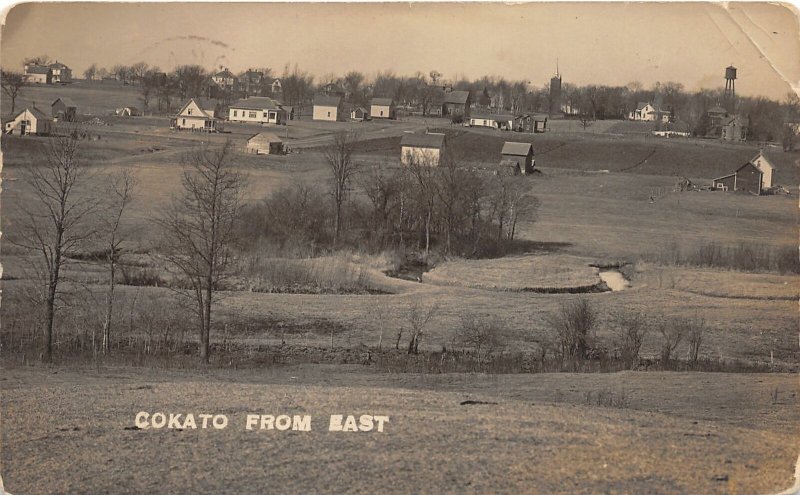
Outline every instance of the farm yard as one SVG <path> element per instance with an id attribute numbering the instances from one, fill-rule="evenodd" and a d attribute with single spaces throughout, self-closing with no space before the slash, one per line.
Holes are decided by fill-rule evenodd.
<path id="1" fill-rule="evenodd" d="M 702 186 L 753 158 L 758 147 L 703 139 L 656 139 L 628 121 L 598 121 L 584 130 L 575 120 L 555 121 L 544 135 L 460 127 L 444 119 L 404 117 L 396 121 L 320 122 L 304 117 L 281 127 L 226 122 L 224 134 L 170 130 L 168 116 L 111 117 L 114 107 L 136 103 L 136 92 L 122 85 L 76 84 L 68 87 L 34 87 L 16 102 L 18 107 L 67 95 L 79 106 L 84 137 L 78 141 L 79 155 L 86 162 L 99 197 L 106 178 L 128 170 L 136 176 L 137 190 L 123 221 L 127 231 L 116 289 L 118 335 L 109 357 L 85 350 L 103 320 L 107 276 L 105 260 L 95 251 L 73 252 L 64 272 L 66 310 L 56 326 L 54 367 L 32 365 L 38 358 L 37 321 L 26 301 L 35 255 L 8 241 L 3 244 L 3 433 L 5 485 L 14 493 L 106 491 L 122 483 L 132 491 L 169 491 L 201 487 L 234 493 L 253 483 L 278 482 L 290 491 L 308 488 L 297 476 L 312 473 L 333 489 L 367 493 L 376 481 L 398 493 L 412 490 L 406 471 L 433 487 L 480 493 L 527 488 L 534 491 L 693 493 L 758 493 L 789 487 L 797 449 L 798 391 L 797 301 L 800 296 L 797 254 L 797 194 L 800 177 L 798 154 L 766 149 L 777 169 L 773 180 L 791 193 L 763 196 L 703 190 L 675 190 L 680 177 Z M 472 257 L 441 253 L 442 238 L 436 238 L 429 260 L 400 249 L 372 250 L 351 242 L 336 250 L 305 237 L 290 249 L 258 236 L 234 258 L 235 273 L 219 285 L 212 326 L 210 366 L 196 369 L 197 340 L 175 271 L 162 249 L 164 233 L 157 220 L 180 192 L 188 155 L 202 146 L 231 143 L 233 169 L 247 175 L 243 201 L 256 215 L 305 187 L 308 196 L 330 200 L 329 149 L 343 129 L 355 134 L 351 157 L 361 170 L 399 171 L 402 135 L 427 130 L 445 133 L 454 160 L 465 168 L 496 168 L 504 141 L 532 142 L 537 173 L 509 178 L 539 203 L 517 219 L 513 251 Z M 163 434 L 130 428 L 137 408 L 223 411 L 232 417 L 248 413 L 255 403 L 322 416 L 333 410 L 391 411 L 391 434 L 356 440 L 328 434 L 268 438 L 277 455 L 260 459 L 265 436 L 233 428 L 200 439 L 190 430 Z M 28 169 L 41 165 L 44 137 L 2 136 L 4 239 L 20 227 L 33 196 L 25 186 Z M 559 312 L 582 301 L 594 308 L 593 349 L 606 356 L 574 366 L 555 364 L 552 330 Z M 621 324 L 628 315 L 643 315 L 653 328 L 643 336 L 635 370 L 623 370 L 617 356 Z M 691 364 L 689 337 L 675 344 L 672 369 L 661 364 L 664 325 L 701 321 L 704 332 L 698 358 Z M 279 135 L 293 152 L 283 155 L 244 154 L 246 139 L 265 129 Z M 213 476 L 196 468 L 220 446 L 241 445 L 223 464 L 237 463 L 241 470 Z M 463 332 L 471 320 L 496 330 L 486 355 Z M 90 468 L 73 478 L 64 453 L 71 444 Z M 429 448 L 427 465 L 403 459 L 402 451 Z M 448 462 L 443 453 L 456 450 L 465 454 L 445 471 L 430 466 Z M 500 438 L 508 447 L 488 461 L 483 456 Z M 619 291 L 603 280 L 612 271 L 627 282 Z M 353 202 L 369 199 L 360 182 L 352 190 Z M 145 460 L 131 449 L 113 450 L 129 442 L 147 450 Z M 186 468 L 177 475 L 163 470 L 174 458 Z M 284 215 L 314 217 L 315 211 L 289 210 Z M 422 337 L 412 353 L 409 339 L 417 330 Z M 81 405 L 92 402 L 93 417 L 82 416 Z M 343 449 L 358 453 L 343 460 L 336 455 Z M 267 227 L 278 218 L 261 215 Z M 403 468 L 385 474 L 387 464 Z"/>

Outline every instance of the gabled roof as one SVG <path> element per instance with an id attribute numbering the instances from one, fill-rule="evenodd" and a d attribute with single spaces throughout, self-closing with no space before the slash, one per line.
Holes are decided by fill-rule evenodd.
<path id="1" fill-rule="evenodd" d="M 763 152 L 763 150 L 759 150 L 758 154 L 750 160 L 750 163 L 753 163 L 757 168 L 763 172 L 762 166 L 765 166 L 771 170 L 776 170 L 776 168 Z M 761 160 L 758 159 L 761 158 Z"/>
<path id="2" fill-rule="evenodd" d="M 645 107 L 649 105 L 649 102 L 638 102 L 637 105 L 636 110 L 641 110 L 645 108 Z"/>
<path id="3" fill-rule="evenodd" d="M 267 97 L 251 97 L 249 98 L 239 100 L 231 104 L 229 108 L 234 109 L 263 110 L 267 109 L 270 110 L 277 110 L 281 109 L 280 104 L 274 99 Z"/>
<path id="4" fill-rule="evenodd" d="M 715 105 L 715 106 L 711 108 L 706 112 L 710 114 L 712 113 L 723 114 L 727 113 L 727 110 L 723 108 L 719 105 Z"/>
<path id="5" fill-rule="evenodd" d="M 213 77 L 232 78 L 236 78 L 236 77 L 231 71 L 226 68 L 226 69 L 223 70 L 216 73 L 211 76 Z"/>
<path id="6" fill-rule="evenodd" d="M 368 113 L 368 109 L 367 111 L 365 108 L 358 106 L 360 107 L 355 107 L 351 109 L 351 113 L 353 112 L 360 111 L 363 113 Z"/>
<path id="7" fill-rule="evenodd" d="M 726 126 L 730 125 L 734 123 L 738 123 L 740 125 L 747 126 L 749 121 L 745 118 L 740 117 L 735 115 L 732 115 L 725 118 L 721 121 L 721 126 Z"/>
<path id="8" fill-rule="evenodd" d="M 273 133 L 266 132 L 262 132 L 251 136 L 248 140 L 248 144 L 260 144 L 281 143 L 283 142 L 278 136 Z"/>
<path id="9" fill-rule="evenodd" d="M 313 106 L 327 106 L 338 107 L 341 102 L 341 96 L 315 95 L 313 102 Z"/>
<path id="10" fill-rule="evenodd" d="M 60 100 L 66 107 L 78 108 L 75 104 L 71 99 L 67 98 L 59 97 L 50 105 L 53 106 Z"/>
<path id="11" fill-rule="evenodd" d="M 41 66 L 29 66 L 26 71 L 27 74 L 49 74 L 51 70 L 49 67 Z"/>
<path id="12" fill-rule="evenodd" d="M 394 102 L 392 98 L 373 98 L 371 101 L 371 105 L 376 106 L 391 106 Z"/>
<path id="13" fill-rule="evenodd" d="M 33 115 L 38 121 L 39 119 L 46 120 L 53 120 L 49 116 L 37 108 L 35 107 L 29 107 L 22 110 L 15 115 L 12 120 L 16 120 L 19 116 L 27 111 Z"/>
<path id="14" fill-rule="evenodd" d="M 441 149 L 443 147 L 446 135 L 438 133 L 418 134 L 407 133 L 402 136 L 400 146 L 423 148 Z"/>
<path id="15" fill-rule="evenodd" d="M 193 100 L 197 105 L 204 113 L 208 118 L 214 118 L 214 113 L 218 105 L 216 101 L 205 98 L 198 98 L 190 98 L 181 108 L 178 113 L 178 115 L 182 114 L 184 110 L 188 107 Z"/>
<path id="16" fill-rule="evenodd" d="M 527 156 L 532 150 L 532 143 L 510 142 L 505 142 L 502 149 L 501 154 L 506 155 L 523 156 Z"/>
<path id="17" fill-rule="evenodd" d="M 57 61 L 49 65 L 49 68 L 54 69 L 69 69 L 69 67 L 64 64 Z"/>
<path id="18" fill-rule="evenodd" d="M 465 104 L 469 98 L 470 92 L 468 91 L 452 91 L 445 94 L 443 103 L 461 104 Z"/>

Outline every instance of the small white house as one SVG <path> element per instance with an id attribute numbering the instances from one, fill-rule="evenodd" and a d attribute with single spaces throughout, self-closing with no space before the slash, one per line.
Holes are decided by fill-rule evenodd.
<path id="1" fill-rule="evenodd" d="M 6 134 L 19 135 L 47 135 L 51 133 L 53 124 L 53 119 L 40 110 L 35 107 L 26 108 L 20 112 L 10 121 L 5 124 L 4 131 Z"/>
<path id="2" fill-rule="evenodd" d="M 635 110 L 629 113 L 629 120 L 654 122 L 659 121 L 665 123 L 670 121 L 671 112 L 662 108 L 657 108 L 648 102 L 639 102 Z"/>
<path id="3" fill-rule="evenodd" d="M 405 133 L 401 139 L 401 164 L 406 165 L 415 164 L 419 165 L 436 166 L 440 165 L 442 157 L 444 156 L 446 150 L 445 135 L 442 133 L 435 133 L 419 134 Z"/>
<path id="4" fill-rule="evenodd" d="M 370 103 L 370 117 L 373 118 L 396 119 L 396 114 L 395 105 L 392 98 L 373 98 Z"/>
<path id="5" fill-rule="evenodd" d="M 264 97 L 251 97 L 249 98 L 240 100 L 230 105 L 228 113 L 228 120 L 234 122 L 244 122 L 264 124 L 286 124 L 287 116 L 287 112 L 282 108 L 281 104 L 272 98 Z"/>
<path id="6" fill-rule="evenodd" d="M 51 73 L 51 79 L 52 83 L 72 83 L 72 72 L 70 68 L 64 64 L 57 61 L 49 66 Z"/>
<path id="7" fill-rule="evenodd" d="M 24 65 L 24 75 L 23 77 L 26 83 L 31 84 L 51 84 L 52 80 L 52 72 L 50 68 L 45 66 L 31 65 Z"/>
<path id="8" fill-rule="evenodd" d="M 365 108 L 361 107 L 356 107 L 351 110 L 350 115 L 350 119 L 356 121 L 364 121 L 368 120 L 369 116 L 369 112 Z"/>
<path id="9" fill-rule="evenodd" d="M 188 130 L 208 132 L 218 132 L 222 130 L 221 121 L 216 117 L 218 105 L 215 101 L 200 98 L 191 98 L 171 120 L 169 127 L 180 130 Z"/>
<path id="10" fill-rule="evenodd" d="M 314 97 L 313 104 L 312 120 L 332 121 L 336 121 L 342 119 L 342 99 L 340 96 L 318 95 Z"/>
<path id="11" fill-rule="evenodd" d="M 511 115 L 476 114 L 475 114 L 470 116 L 469 122 L 470 126 L 487 127 L 504 130 L 514 130 L 514 117 Z"/>
<path id="12" fill-rule="evenodd" d="M 757 156 L 749 161 L 762 173 L 762 189 L 771 188 L 773 185 L 773 172 L 775 171 L 775 167 L 760 150 Z"/>

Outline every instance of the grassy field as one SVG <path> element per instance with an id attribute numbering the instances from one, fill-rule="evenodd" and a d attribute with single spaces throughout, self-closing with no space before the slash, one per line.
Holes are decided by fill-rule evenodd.
<path id="1" fill-rule="evenodd" d="M 13 493 L 118 492 L 182 492 L 249 493 L 275 486 L 286 492 L 302 492 L 407 493 L 419 490 L 438 493 L 699 493 L 718 494 L 771 493 L 790 486 L 797 450 L 798 384 L 795 376 L 678 373 L 564 374 L 495 376 L 465 375 L 365 375 L 351 367 L 293 366 L 267 370 L 191 372 L 121 368 L 94 370 L 46 369 L 5 369 L 3 375 L 2 432 L 5 488 Z M 227 415 L 230 424 L 223 430 L 138 430 L 132 427 L 138 411 Z M 306 414 L 312 417 L 309 432 L 245 430 L 246 414 Z M 340 433 L 326 431 L 331 414 L 368 414 L 389 416 L 383 432 Z"/>

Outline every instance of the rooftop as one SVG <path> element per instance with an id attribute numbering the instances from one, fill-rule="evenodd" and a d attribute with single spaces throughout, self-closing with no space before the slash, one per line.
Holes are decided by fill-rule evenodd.
<path id="1" fill-rule="evenodd" d="M 406 133 L 402 136 L 400 146 L 440 149 L 443 147 L 446 135 L 437 133 L 419 134 Z"/>
<path id="2" fill-rule="evenodd" d="M 501 154 L 506 155 L 523 156 L 527 156 L 532 150 L 532 143 L 509 142 L 505 142 L 502 149 Z"/>

